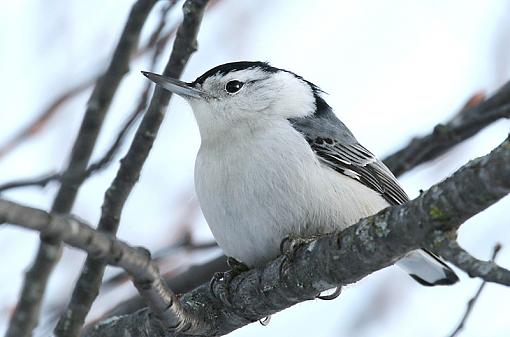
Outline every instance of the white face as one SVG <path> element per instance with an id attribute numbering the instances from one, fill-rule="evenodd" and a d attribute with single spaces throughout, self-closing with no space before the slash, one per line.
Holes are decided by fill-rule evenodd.
<path id="1" fill-rule="evenodd" d="M 313 92 L 309 84 L 291 73 L 283 71 L 269 72 L 256 68 L 251 68 L 229 72 L 225 74 L 217 74 L 209 77 L 201 84 L 195 82 L 192 86 L 205 94 L 201 97 L 185 97 L 191 105 L 198 123 L 202 136 L 206 133 L 220 133 L 244 123 L 253 124 L 263 123 L 275 119 L 285 120 L 289 118 L 303 117 L 312 114 L 315 109 L 315 100 Z"/>

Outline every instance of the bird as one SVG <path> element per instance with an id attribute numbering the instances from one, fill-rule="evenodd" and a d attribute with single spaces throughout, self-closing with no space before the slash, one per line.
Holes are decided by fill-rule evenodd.
<path id="1" fill-rule="evenodd" d="M 194 177 L 196 194 L 204 216 L 216 241 L 227 256 L 250 268 L 261 266 L 281 254 L 281 242 L 288 238 L 307 238 L 345 229 L 363 218 L 374 214 L 387 207 L 406 203 L 409 199 L 392 172 L 366 148 L 358 142 L 354 135 L 337 116 L 325 100 L 325 94 L 319 87 L 293 72 L 272 66 L 268 62 L 252 61 L 240 61 L 222 64 L 207 71 L 190 83 L 149 72 L 142 72 L 147 78 L 163 88 L 184 98 L 192 108 L 200 132 L 201 143 L 195 162 Z M 425 286 L 448 285 L 456 283 L 458 278 L 454 271 L 436 255 L 426 249 L 418 249 L 408 253 L 395 263 L 415 280 Z"/>

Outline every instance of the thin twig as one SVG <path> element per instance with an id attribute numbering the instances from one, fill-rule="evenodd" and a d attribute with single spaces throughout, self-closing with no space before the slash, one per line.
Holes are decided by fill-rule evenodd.
<path id="1" fill-rule="evenodd" d="M 117 232 L 123 207 L 131 191 L 138 180 L 142 168 L 149 154 L 164 116 L 170 97 L 170 93 L 156 88 L 147 111 L 138 128 L 127 154 L 122 160 L 116 176 L 108 189 L 105 193 L 100 220 L 97 227 L 100 231 L 113 234 Z M 86 315 L 98 294 L 104 272 L 106 266 L 104 262 L 89 256 L 78 280 L 68 308 L 61 318 L 54 331 L 56 336 L 67 337 L 78 336 Z M 183 21 L 176 34 L 176 38 L 170 59 L 163 73 L 176 78 L 180 77 L 191 55 L 196 49 L 196 38 L 207 0 L 187 0 L 183 8 L 184 16 Z M 163 45 L 156 45 L 155 58 L 161 52 Z M 175 2 L 163 9 L 163 18 L 166 17 L 166 13 Z M 155 297 L 152 301 L 158 300 Z"/>
<path id="2" fill-rule="evenodd" d="M 65 178 L 82 182 L 96 173 L 106 168 L 112 161 L 114 157 L 120 149 L 128 132 L 141 115 L 145 108 L 149 92 L 149 87 L 147 85 L 140 98 L 137 106 L 125 122 L 111 146 L 101 158 L 92 164 L 84 171 L 80 172 L 58 173 L 49 173 L 37 178 L 32 178 L 13 181 L 0 185 L 0 193 L 5 192 L 6 190 L 23 187 L 30 187 L 37 186 L 44 187 L 51 182 L 61 181 Z"/>
<path id="3" fill-rule="evenodd" d="M 436 236 L 431 249 L 438 252 L 441 256 L 466 272 L 470 277 L 478 277 L 488 282 L 493 282 L 505 285 L 510 287 L 510 270 L 502 268 L 493 262 L 491 261 L 483 261 L 475 258 L 460 246 L 456 240 L 452 240 L 445 235 L 438 233 Z M 507 171 L 510 166 L 507 166 Z"/>
<path id="4" fill-rule="evenodd" d="M 487 282 L 486 280 L 483 280 L 477 291 L 473 297 L 469 300 L 467 305 L 466 310 L 460 322 L 453 332 L 448 337 L 454 337 L 458 335 L 464 327 L 472 311 L 482 292 Z M 501 245 L 499 243 L 494 246 L 492 257 L 489 261 L 494 263 L 498 253 L 501 249 Z"/>
<path id="5" fill-rule="evenodd" d="M 60 108 L 63 105 L 69 100 L 81 93 L 88 88 L 93 85 L 98 76 L 93 76 L 92 78 L 88 78 L 68 89 L 63 93 L 58 96 L 46 107 L 38 114 L 36 116 L 34 120 L 17 132 L 4 144 L 0 148 L 0 159 L 1 159 L 22 143 L 42 130 L 44 127 Z"/>
<path id="6" fill-rule="evenodd" d="M 507 82 L 491 97 L 484 101 L 484 93 L 478 93 L 472 96 L 461 110 L 448 121 L 444 124 L 438 124 L 431 133 L 425 136 L 414 139 L 400 150 L 386 157 L 383 161 L 393 173 L 398 176 L 423 163 L 435 159 L 456 145 L 471 137 L 490 124 L 502 118 L 510 118 L 510 82 Z"/>
<path id="7" fill-rule="evenodd" d="M 103 73 L 103 71 L 99 71 L 98 73 L 76 84 L 59 95 L 52 100 L 49 105 L 36 115 L 35 119 L 29 123 L 9 139 L 5 144 L 0 147 L 0 160 L 22 143 L 26 141 L 40 132 L 50 119 L 57 113 L 59 108 L 68 101 L 92 86 Z M 156 40 L 150 37 L 146 43 L 139 47 L 137 51 L 133 54 L 132 59 L 136 59 L 146 54 L 158 45 L 166 45 L 175 34 L 178 25 L 176 25 L 160 35 L 160 37 Z M 209 9 L 215 6 L 219 1 L 210 1 Z"/>
<path id="8" fill-rule="evenodd" d="M 25 187 L 31 187 L 35 186 L 44 187 L 50 182 L 61 181 L 66 178 L 70 180 L 83 181 L 88 178 L 94 173 L 107 167 L 122 144 L 127 133 L 146 107 L 146 103 L 149 95 L 150 83 L 147 84 L 140 98 L 137 106 L 124 124 L 113 143 L 101 159 L 89 166 L 85 171 L 61 173 L 56 172 L 52 173 L 47 173 L 38 178 L 28 178 L 10 182 L 0 185 L 0 193 L 10 189 Z M 160 37 L 166 23 L 165 19 L 167 14 L 174 6 L 177 0 L 168 2 L 162 9 L 161 19 L 155 30 L 151 35 L 147 44 L 142 51 L 144 52 L 154 50 L 151 60 L 150 69 L 154 69 L 156 63 L 166 43 L 174 33 L 175 29 L 165 34 L 165 38 Z"/>
<path id="9" fill-rule="evenodd" d="M 76 84 L 59 95 L 51 101 L 49 105 L 36 115 L 35 119 L 31 121 L 24 127 L 16 133 L 4 144 L 0 148 L 0 160 L 23 142 L 34 136 L 43 129 L 50 120 L 66 102 L 80 94 L 93 85 L 102 75 L 104 71 L 101 71 L 96 74 Z M 157 45 L 166 45 L 175 34 L 177 27 L 173 27 L 155 40 L 153 34 L 147 43 L 141 47 L 133 54 L 132 59 L 138 58 L 153 50 Z M 44 187 L 45 184 L 34 182 L 34 185 Z M 50 174 L 45 175 L 49 176 Z"/>
<path id="10" fill-rule="evenodd" d="M 163 260 L 164 260 L 178 252 L 184 251 L 189 252 L 194 252 L 206 250 L 210 250 L 214 248 L 218 248 L 217 242 L 213 241 L 202 243 L 195 243 L 189 240 L 185 240 L 164 248 L 153 253 L 152 256 L 153 261 L 159 264 Z M 122 282 L 126 280 L 128 275 L 124 272 L 120 272 L 103 281 L 102 287 L 108 286 L 112 286 L 117 285 Z M 175 292 L 179 292 L 172 288 Z"/>
<path id="11" fill-rule="evenodd" d="M 215 273 L 228 271 L 228 267 L 226 261 L 226 257 L 222 255 L 212 260 L 202 264 L 194 265 L 184 272 L 176 275 L 171 275 L 165 276 L 165 282 L 175 294 L 182 294 L 190 291 L 205 283 L 209 282 Z M 132 313 L 145 307 L 146 305 L 144 301 L 140 296 L 136 296 L 125 301 L 117 305 L 111 310 L 105 314 L 100 320 L 102 320 L 106 317 L 119 316 Z M 89 324 L 93 325 L 98 322 L 92 322 Z"/>
<path id="12" fill-rule="evenodd" d="M 99 132 L 107 111 L 121 81 L 128 70 L 131 56 L 136 47 L 140 33 L 144 23 L 156 0 L 138 0 L 133 6 L 108 68 L 104 75 L 99 78 L 91 95 L 79 133 L 73 147 L 70 160 L 66 172 L 76 172 L 84 170 L 87 166 Z M 61 244 L 59 240 L 41 235 L 41 241 L 36 258 L 26 275 L 18 304 L 10 322 L 6 337 L 30 337 L 38 321 L 41 302 L 49 276 L 60 256 Z M 59 213 L 68 213 L 71 209 L 81 183 L 79 180 L 63 179 L 62 184 L 52 205 L 52 212 Z"/>

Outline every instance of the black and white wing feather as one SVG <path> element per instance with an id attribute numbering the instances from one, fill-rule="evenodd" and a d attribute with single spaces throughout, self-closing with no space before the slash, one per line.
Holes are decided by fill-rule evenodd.
<path id="1" fill-rule="evenodd" d="M 343 144 L 334 139 L 328 138 L 317 137 L 308 140 L 312 149 L 323 163 L 338 172 L 354 179 L 366 186 L 377 192 L 387 201 L 392 205 L 402 204 L 408 201 L 408 197 L 398 183 L 392 172 L 369 151 L 359 143 Z"/>
<path id="2" fill-rule="evenodd" d="M 324 100 L 317 93 L 316 98 L 317 111 L 313 116 L 289 120 L 292 126 L 305 137 L 312 149 L 323 163 L 340 173 L 358 181 L 364 185 L 377 192 L 392 205 L 402 204 L 409 200 L 407 196 L 390 170 L 369 151 L 359 143 L 346 126 L 338 119 Z"/>

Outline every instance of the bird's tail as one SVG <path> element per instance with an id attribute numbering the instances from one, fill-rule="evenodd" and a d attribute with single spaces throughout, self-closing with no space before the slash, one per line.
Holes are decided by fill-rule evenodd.
<path id="1" fill-rule="evenodd" d="M 421 284 L 426 286 L 449 285 L 456 283 L 459 279 L 453 270 L 449 267 L 437 256 L 431 252 L 423 249 L 415 250 L 409 253 L 397 262 L 396 264 L 404 270 L 415 280 Z"/>

